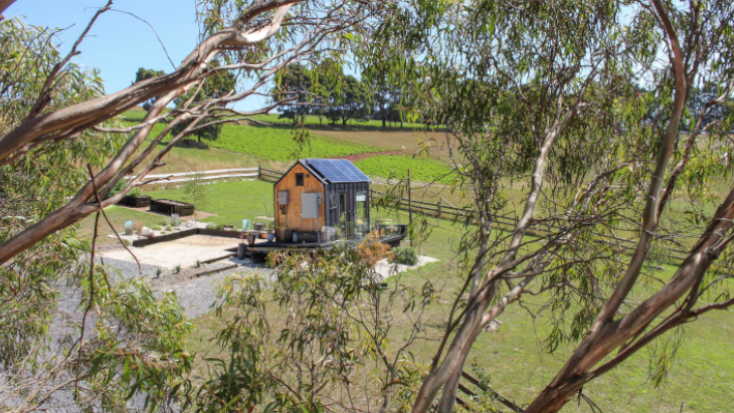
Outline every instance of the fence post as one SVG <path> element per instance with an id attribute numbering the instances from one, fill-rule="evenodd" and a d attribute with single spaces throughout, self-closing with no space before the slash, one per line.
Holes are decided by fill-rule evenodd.
<path id="1" fill-rule="evenodd" d="M 408 205 L 409 211 L 409 225 L 412 231 L 412 206 L 411 185 L 411 170 L 409 167 L 408 172 L 408 195 L 409 207 Z M 413 243 L 412 236 L 410 238 L 410 246 L 413 247 Z"/>
<path id="2" fill-rule="evenodd" d="M 436 218 L 440 218 L 441 214 L 441 201 L 439 198 L 439 201 L 437 203 L 437 213 Z"/>
<path id="3" fill-rule="evenodd" d="M 262 180 L 262 173 L 260 164 L 258 164 L 258 180 Z"/>

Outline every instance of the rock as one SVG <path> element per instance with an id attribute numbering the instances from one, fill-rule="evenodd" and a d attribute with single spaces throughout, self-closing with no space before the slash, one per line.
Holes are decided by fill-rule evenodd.
<path id="1" fill-rule="evenodd" d="M 500 320 L 496 319 L 495 320 L 491 320 L 483 329 L 484 331 L 489 332 L 494 332 L 498 331 L 500 327 L 503 323 Z"/>

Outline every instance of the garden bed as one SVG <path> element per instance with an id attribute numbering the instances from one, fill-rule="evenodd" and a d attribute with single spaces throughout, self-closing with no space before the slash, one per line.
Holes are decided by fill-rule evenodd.
<path id="1" fill-rule="evenodd" d="M 151 203 L 151 197 L 146 195 L 134 196 L 136 195 L 129 195 L 122 198 L 119 202 L 119 204 L 127 206 L 134 208 L 149 207 Z"/>
<path id="2" fill-rule="evenodd" d="M 156 199 L 150 201 L 150 211 L 167 215 L 178 214 L 181 216 L 189 216 L 194 214 L 194 205 L 192 204 L 166 199 Z"/>
<path id="3" fill-rule="evenodd" d="M 246 236 L 247 232 L 246 231 L 226 230 L 222 230 L 206 228 L 199 228 L 197 233 L 200 235 L 205 235 L 225 237 L 234 238 L 239 238 L 244 235 Z"/>
<path id="4" fill-rule="evenodd" d="M 142 247 L 153 244 L 170 241 L 174 240 L 179 239 L 197 234 L 198 229 L 194 228 L 192 229 L 186 230 L 163 235 L 159 235 L 155 237 L 149 238 L 143 238 L 133 241 L 132 245 L 136 247 Z"/>

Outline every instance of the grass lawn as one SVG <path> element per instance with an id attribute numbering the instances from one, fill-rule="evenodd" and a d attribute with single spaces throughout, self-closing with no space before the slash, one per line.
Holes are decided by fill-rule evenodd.
<path id="1" fill-rule="evenodd" d="M 354 164 L 367 175 L 388 178 L 406 179 L 408 174 L 408 169 L 411 169 L 411 176 L 414 181 L 430 183 L 434 182 L 443 183 L 448 183 L 452 181 L 454 176 L 450 167 L 445 163 L 435 159 L 423 157 L 419 158 L 403 155 L 398 156 L 375 156 L 358 161 Z"/>
<path id="2" fill-rule="evenodd" d="M 202 209 L 206 212 L 214 213 L 218 215 L 201 220 L 205 222 L 212 222 L 224 225 L 231 225 L 236 228 L 242 228 L 242 219 L 249 219 L 253 222 L 261 222 L 268 223 L 273 221 L 264 220 L 256 217 L 262 216 L 273 217 L 274 212 L 273 199 L 273 184 L 262 181 L 255 180 L 251 181 L 233 181 L 207 185 L 204 186 L 207 197 L 207 206 Z M 160 190 L 145 193 L 155 198 L 164 198 L 185 201 L 183 189 Z"/>
<path id="3" fill-rule="evenodd" d="M 649 378 L 650 350 L 643 350 L 616 369 L 584 387 L 584 391 L 603 411 L 626 412 L 658 412 L 685 411 L 727 412 L 734 401 L 734 359 L 730 350 L 734 342 L 734 320 L 730 312 L 714 312 L 685 327 L 683 342 L 674 360 L 668 378 L 656 389 Z M 520 404 L 527 403 L 549 382 L 578 343 L 563 343 L 553 355 L 546 352 L 543 341 L 550 330 L 548 314 L 538 310 L 547 297 L 543 295 L 536 297 L 526 296 L 523 305 L 533 311 L 534 316 L 515 303 L 499 318 L 503 323 L 498 332 L 480 334 L 466 363 L 466 370 L 472 372 L 476 364 L 490 378 L 497 391 Z M 431 220 L 436 225 L 427 240 L 416 247 L 423 254 L 443 260 L 392 278 L 389 282 L 399 282 L 418 288 L 428 281 L 441 291 L 441 300 L 429 307 L 424 316 L 426 340 L 418 340 L 411 350 L 418 360 L 427 364 L 434 352 L 446 321 L 446 314 L 461 281 L 454 260 L 457 246 L 466 228 L 445 220 Z M 253 181 L 210 185 L 213 193 L 225 194 L 226 198 L 208 209 L 236 220 L 259 213 L 259 197 L 272 192 L 272 184 Z M 198 329 L 191 341 L 192 349 L 201 354 L 212 354 L 211 340 L 219 322 L 210 314 L 195 320 Z M 396 222 L 407 222 L 407 215 L 383 210 L 372 211 L 372 219 L 391 218 Z M 665 271 L 649 270 L 649 275 L 661 279 L 672 277 L 674 266 L 664 263 Z M 652 290 L 643 282 L 631 295 L 638 302 L 647 297 Z M 409 326 L 395 328 L 392 347 L 398 347 Z M 574 400 L 563 411 L 576 412 L 591 411 L 583 402 L 580 408 Z M 164 196 L 176 199 L 176 191 L 166 191 Z M 265 206 L 272 211 L 272 202 Z"/>
<path id="4" fill-rule="evenodd" d="M 138 211 L 123 207 L 113 206 L 105 208 L 105 212 L 118 233 L 124 232 L 124 221 L 131 220 L 144 226 L 156 225 L 165 221 L 171 221 L 164 216 Z M 97 242 L 100 244 L 119 243 L 116 237 L 108 237 L 114 233 L 101 215 L 98 230 L 98 238 Z M 93 235 L 95 219 L 95 214 L 92 214 L 79 222 L 78 234 L 81 239 L 91 240 Z"/>

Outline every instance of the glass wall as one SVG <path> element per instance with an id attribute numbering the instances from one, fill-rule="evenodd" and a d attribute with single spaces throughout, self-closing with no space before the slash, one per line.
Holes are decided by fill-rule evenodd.
<path id="1" fill-rule="evenodd" d="M 360 232 L 362 236 L 366 235 L 369 231 L 368 210 L 369 206 L 368 204 L 369 200 L 366 192 L 358 192 L 356 195 L 355 214 L 354 221 L 355 235 Z"/>

